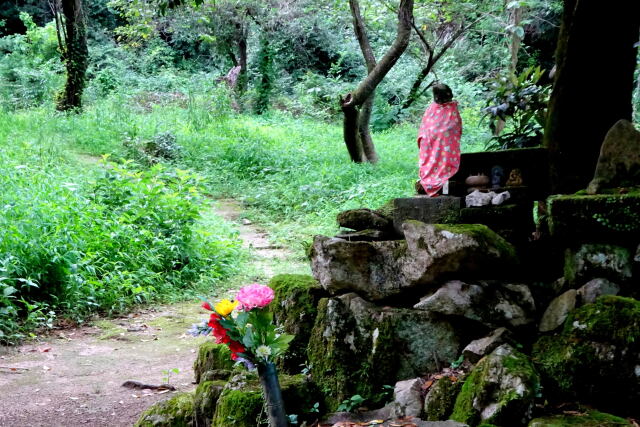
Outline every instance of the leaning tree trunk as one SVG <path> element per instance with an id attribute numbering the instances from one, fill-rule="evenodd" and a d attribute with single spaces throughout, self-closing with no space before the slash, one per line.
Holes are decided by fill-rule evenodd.
<path id="1" fill-rule="evenodd" d="M 343 137 L 352 161 L 357 162 L 369 161 L 374 163 L 377 159 L 368 130 L 368 123 L 371 110 L 371 104 L 365 108 L 366 101 L 372 102 L 375 89 L 404 52 L 408 44 L 411 33 L 411 25 L 413 18 L 413 0 L 401 0 L 398 12 L 398 26 L 396 38 L 390 48 L 378 63 L 371 67 L 367 58 L 366 47 L 369 43 L 363 30 L 364 24 L 361 17 L 357 0 L 350 0 L 356 34 L 369 69 L 369 73 L 354 91 L 339 99 L 344 116 Z M 363 134 L 362 129 L 366 129 L 365 139 L 368 135 L 368 142 L 363 141 Z M 367 148 L 370 152 L 365 155 L 365 144 L 370 144 Z"/>
<path id="2" fill-rule="evenodd" d="M 60 18 L 60 13 L 56 13 L 56 21 L 59 45 L 66 71 L 66 80 L 64 88 L 58 95 L 56 108 L 60 111 L 80 110 L 82 105 L 82 95 L 85 85 L 85 77 L 88 64 L 88 52 L 86 36 L 86 23 L 81 0 L 60 0 L 62 16 L 64 20 Z M 57 12 L 57 7 L 54 6 L 54 11 Z"/>
<path id="3" fill-rule="evenodd" d="M 549 150 L 552 190 L 557 193 L 571 193 L 586 187 L 593 176 L 601 145 L 606 134 L 612 125 L 620 119 L 631 120 L 632 108 L 633 75 L 636 67 L 637 50 L 633 45 L 638 41 L 640 30 L 640 2 L 636 1 L 609 4 L 605 7 L 597 0 L 565 0 L 564 13 L 556 53 L 557 68 L 554 86 L 550 99 L 544 141 Z"/>

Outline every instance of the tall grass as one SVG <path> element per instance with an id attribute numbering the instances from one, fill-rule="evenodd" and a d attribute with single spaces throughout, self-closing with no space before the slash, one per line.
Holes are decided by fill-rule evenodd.
<path id="1" fill-rule="evenodd" d="M 51 324 L 58 315 L 80 320 L 95 311 L 118 312 L 135 303 L 169 299 L 193 290 L 194 286 L 214 283 L 236 271 L 239 248 L 234 232 L 218 218 L 208 215 L 206 227 L 200 220 L 201 212 L 208 208 L 200 194 L 201 179 L 189 171 L 159 164 L 151 168 L 139 168 L 129 162 L 98 165 L 78 161 L 70 149 L 75 146 L 108 149 L 121 133 L 111 122 L 93 122 L 90 113 L 85 116 L 53 114 L 42 109 L 9 113 L 0 111 L 0 208 L 0 342 L 12 342 L 34 327 Z M 111 118 L 121 124 L 114 111 Z"/>

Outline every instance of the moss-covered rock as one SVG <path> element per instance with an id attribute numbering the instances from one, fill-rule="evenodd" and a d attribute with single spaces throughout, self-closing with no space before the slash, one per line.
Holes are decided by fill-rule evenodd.
<path id="1" fill-rule="evenodd" d="M 190 427 L 195 426 L 194 393 L 179 393 L 171 398 L 153 405 L 142 414 L 136 423 L 134 427 Z"/>
<path id="2" fill-rule="evenodd" d="M 307 347 L 317 312 L 317 306 L 319 301 L 326 293 L 313 277 L 305 275 L 283 274 L 272 278 L 269 285 L 275 292 L 275 299 L 270 305 L 276 324 L 282 327 L 285 332 L 295 336 L 287 352 L 281 360 L 278 367 L 285 373 L 298 373 L 301 369 L 300 365 L 304 364 L 307 360 Z"/>
<path id="3" fill-rule="evenodd" d="M 267 426 L 266 418 L 262 414 L 264 402 L 260 382 L 253 376 L 249 375 L 244 377 L 241 382 L 241 388 L 237 388 L 239 382 L 232 379 L 222 392 L 217 402 L 212 422 L 212 427 L 244 427 Z M 285 409 L 290 414 L 303 414 L 313 407 L 318 395 L 313 386 L 303 375 L 288 376 L 280 374 L 279 378 Z M 299 417 L 301 421 L 305 418 L 301 416 Z"/>
<path id="4" fill-rule="evenodd" d="M 223 370 L 231 370 L 235 364 L 231 359 L 231 353 L 227 346 L 222 344 L 216 344 L 213 342 L 204 342 L 199 348 L 198 355 L 194 363 L 193 369 L 194 369 L 196 383 L 200 383 L 204 374 L 208 371 Z"/>
<path id="5" fill-rule="evenodd" d="M 321 300 L 318 307 L 318 313 L 309 344 L 309 360 L 312 366 L 313 378 L 325 395 L 330 410 L 334 410 L 341 401 L 357 394 L 370 399 L 382 391 L 384 385 L 394 384 L 398 381 L 417 377 L 437 370 L 436 358 L 441 361 L 454 361 L 460 350 L 459 338 L 451 324 L 428 313 L 416 310 L 380 307 L 366 301 L 355 294 L 347 294 L 339 297 Z"/>
<path id="6" fill-rule="evenodd" d="M 606 278 L 618 283 L 625 283 L 632 277 L 632 255 L 629 249 L 617 245 L 603 244 L 586 244 L 581 246 L 576 250 L 567 249 L 565 257 L 565 261 L 564 276 L 567 282 L 572 285 L 581 285 L 592 279 L 599 278 Z"/>
<path id="7" fill-rule="evenodd" d="M 595 303 L 586 305 L 572 312 L 565 322 L 563 331 L 559 335 L 543 337 L 536 342 L 533 349 L 534 362 L 542 376 L 546 395 L 551 398 L 562 399 L 575 399 L 596 404 L 602 409 L 627 415 L 640 415 L 640 409 L 637 404 L 640 399 L 640 374 L 640 302 L 634 299 L 615 296 L 601 296 Z"/>
<path id="8" fill-rule="evenodd" d="M 640 234 L 640 192 L 622 195 L 573 195 L 553 196 L 548 199 L 549 217 L 549 228 L 552 236 L 569 241 L 578 242 L 625 242 L 636 243 Z"/>
<path id="9" fill-rule="evenodd" d="M 262 394 L 258 386 L 237 390 L 225 389 L 220 396 L 217 403 L 215 413 L 211 425 L 214 427 L 226 427 L 230 426 L 239 427 L 255 427 L 267 424 L 261 421 L 263 402 Z"/>
<path id="10" fill-rule="evenodd" d="M 571 415 L 558 415 L 536 418 L 529 423 L 529 427 L 565 427 L 569 426 L 580 427 L 613 427 L 632 426 L 632 423 L 622 418 L 612 415 L 596 411 L 589 411 L 583 414 Z"/>
<path id="11" fill-rule="evenodd" d="M 202 427 L 209 427 L 215 411 L 217 401 L 225 386 L 226 382 L 224 381 L 202 381 L 198 386 L 195 392 L 194 399 L 194 404 L 195 416 L 197 420 L 197 426 Z"/>
<path id="12" fill-rule="evenodd" d="M 451 419 L 473 425 L 488 423 L 505 426 L 525 426 L 531 417 L 535 397 L 539 389 L 539 377 L 528 357 L 506 344 L 499 347 L 478 363 L 468 375 L 456 399 Z"/>
<path id="13" fill-rule="evenodd" d="M 424 407 L 424 418 L 428 421 L 439 421 L 448 420 L 453 410 L 456 398 L 462 388 L 464 378 L 443 377 L 436 382 L 429 390 L 425 398 Z"/>
<path id="14" fill-rule="evenodd" d="M 453 225 L 431 224 L 410 220 L 402 224 L 405 240 L 398 240 L 367 242 L 315 236 L 311 252 L 311 265 L 314 276 L 332 296 L 351 291 L 358 293 L 370 301 L 383 300 L 401 294 L 414 293 L 417 288 L 427 288 L 452 276 L 458 279 L 469 277 L 500 278 L 510 275 L 518 262 L 514 247 L 487 227 L 479 224 Z"/>

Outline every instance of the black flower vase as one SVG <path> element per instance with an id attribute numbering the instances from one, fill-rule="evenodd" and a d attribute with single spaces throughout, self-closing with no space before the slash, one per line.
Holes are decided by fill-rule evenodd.
<path id="1" fill-rule="evenodd" d="M 287 427 L 288 424 L 280 387 L 275 364 L 271 363 L 258 363 L 258 372 L 261 384 L 264 391 L 264 395 L 267 405 L 267 412 L 269 424 L 270 427 Z"/>

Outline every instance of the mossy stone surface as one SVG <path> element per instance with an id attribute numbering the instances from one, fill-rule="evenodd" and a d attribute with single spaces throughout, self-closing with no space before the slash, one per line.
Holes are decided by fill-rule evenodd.
<path id="1" fill-rule="evenodd" d="M 621 195 L 571 195 L 553 196 L 548 199 L 549 219 L 549 229 L 552 236 L 566 241 L 577 242 L 637 243 L 640 232 L 640 192 Z"/>
<path id="2" fill-rule="evenodd" d="M 542 337 L 534 344 L 532 357 L 542 376 L 546 396 L 558 400 L 575 399 L 596 405 L 600 408 L 617 413 L 636 416 L 640 415 L 640 409 L 637 404 L 640 400 L 640 377 L 638 373 L 640 346 L 640 301 L 634 299 L 615 296 L 601 296 L 595 303 L 586 305 L 572 312 L 565 322 L 563 331 L 559 335 Z"/>
<path id="3" fill-rule="evenodd" d="M 268 285 L 275 291 L 275 299 L 269 306 L 274 316 L 275 323 L 283 328 L 284 332 L 295 336 L 287 352 L 279 363 L 279 369 L 287 373 L 300 373 L 301 365 L 307 362 L 307 347 L 317 312 L 317 306 L 321 297 L 325 296 L 325 292 L 319 284 L 312 276 L 292 274 L 282 274 L 273 277 Z"/>
<path id="4" fill-rule="evenodd" d="M 190 427 L 195 426 L 194 393 L 179 393 L 171 398 L 153 405 L 142 414 L 136 423 L 134 427 Z"/>
<path id="5" fill-rule="evenodd" d="M 569 426 L 580 427 L 613 427 L 632 426 L 633 424 L 625 419 L 612 415 L 596 411 L 589 411 L 585 413 L 577 415 L 559 415 L 537 418 L 533 420 L 529 423 L 529 427 L 565 427 Z"/>
<path id="6" fill-rule="evenodd" d="M 571 249 L 567 249 L 565 253 L 564 276 L 565 280 L 571 285 L 580 286 L 593 279 L 598 278 L 607 278 L 615 283 L 622 284 L 628 282 L 632 276 L 632 256 L 631 252 L 628 248 L 616 245 L 606 244 L 585 244 L 580 246 L 577 250 Z"/>
<path id="7" fill-rule="evenodd" d="M 433 224 L 437 230 L 444 230 L 456 234 L 466 234 L 470 235 L 478 241 L 481 247 L 491 248 L 495 248 L 505 264 L 518 264 L 518 260 L 515 248 L 502 237 L 485 225 L 481 224 Z"/>
<path id="8" fill-rule="evenodd" d="M 457 395 L 460 393 L 465 378 L 459 378 L 455 381 L 448 377 L 443 377 L 434 384 L 426 395 L 424 407 L 424 418 L 428 421 L 441 421 L 448 420 L 450 415 L 452 414 Z"/>
<path id="9" fill-rule="evenodd" d="M 199 427 L 207 427 L 211 425 L 211 421 L 215 412 L 216 403 L 225 386 L 226 382 L 224 381 L 202 381 L 198 386 L 195 392 L 194 399 L 194 404 L 195 414 Z"/>
<path id="10" fill-rule="evenodd" d="M 465 380 L 461 390 L 456 399 L 451 419 L 471 425 L 486 423 L 508 426 L 517 426 L 526 425 L 530 418 L 532 412 L 535 396 L 539 389 L 539 376 L 528 357 L 507 345 L 499 346 L 493 353 L 484 358 L 474 367 Z"/>
<path id="11" fill-rule="evenodd" d="M 213 342 L 205 342 L 199 348 L 198 355 L 194 363 L 193 369 L 194 369 L 196 383 L 200 383 L 204 374 L 208 371 L 225 370 L 231 370 L 235 364 L 231 359 L 231 353 L 227 346 L 223 344 L 217 344 Z"/>
<path id="12" fill-rule="evenodd" d="M 220 396 L 216 405 L 215 413 L 213 417 L 211 425 L 214 427 L 255 427 L 267 424 L 261 421 L 261 414 L 263 406 L 263 401 L 262 394 L 258 386 L 254 386 L 239 390 L 225 389 Z"/>
<path id="13" fill-rule="evenodd" d="M 261 386 L 258 380 L 251 376 L 246 376 L 241 388 L 237 388 L 230 382 L 220 395 L 217 402 L 212 422 L 212 427 L 226 427 L 233 426 L 245 427 L 266 426 L 266 417 L 262 413 L 264 403 Z M 285 409 L 289 413 L 301 415 L 308 411 L 317 400 L 318 394 L 311 383 L 302 375 L 291 376 L 287 375 L 279 375 L 279 381 L 281 388 Z M 300 421 L 305 418 L 300 416 Z"/>
<path id="14" fill-rule="evenodd" d="M 380 307 L 366 301 L 355 294 L 347 294 L 340 297 L 320 300 L 318 312 L 309 345 L 309 360 L 312 365 L 312 377 L 324 395 L 329 410 L 335 410 L 341 401 L 357 394 L 367 398 L 373 398 L 383 390 L 383 386 L 437 371 L 434 355 L 440 360 L 455 360 L 461 347 L 454 329 L 447 321 L 435 318 L 428 313 L 414 310 Z"/>

